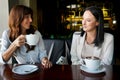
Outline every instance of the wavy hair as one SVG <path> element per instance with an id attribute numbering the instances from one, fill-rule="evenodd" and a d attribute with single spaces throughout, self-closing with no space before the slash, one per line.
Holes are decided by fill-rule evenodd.
<path id="1" fill-rule="evenodd" d="M 24 18 L 24 16 L 30 14 L 33 20 L 33 13 L 32 9 L 26 6 L 22 5 L 17 5 L 13 6 L 13 7 L 10 12 L 9 19 L 9 24 L 10 32 L 10 36 L 9 36 L 11 41 L 14 41 L 18 36 L 22 34 L 21 29 L 21 24 Z M 34 27 L 32 25 L 29 27 L 31 28 L 26 31 L 28 33 L 26 34 L 32 33 L 36 32 L 35 31 Z"/>

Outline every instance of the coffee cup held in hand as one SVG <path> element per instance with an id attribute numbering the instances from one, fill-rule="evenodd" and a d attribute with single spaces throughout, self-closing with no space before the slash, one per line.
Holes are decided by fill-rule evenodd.
<path id="1" fill-rule="evenodd" d="M 101 67 L 101 62 L 100 58 L 96 57 L 85 57 L 83 60 L 83 67 L 84 65 L 87 69 L 91 70 L 95 70 L 99 69 L 100 65 Z"/>
<path id="2" fill-rule="evenodd" d="M 36 45 L 37 44 L 39 40 L 39 36 L 36 34 L 28 34 L 30 35 L 26 35 L 26 43 L 32 46 Z"/>

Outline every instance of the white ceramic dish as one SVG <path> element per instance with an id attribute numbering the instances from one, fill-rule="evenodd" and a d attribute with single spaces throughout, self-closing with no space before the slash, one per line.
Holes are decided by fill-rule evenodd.
<path id="1" fill-rule="evenodd" d="M 105 70 L 106 70 L 104 66 L 100 66 L 100 68 L 96 70 L 91 70 L 84 66 L 80 66 L 80 69 L 86 72 L 91 73 L 96 73 L 94 74 L 98 73 L 105 72 Z"/>
<path id="2" fill-rule="evenodd" d="M 21 65 L 13 67 L 12 72 L 16 73 L 17 74 L 24 75 L 32 73 L 38 70 L 38 67 L 35 65 L 28 64 L 26 65 Z"/>

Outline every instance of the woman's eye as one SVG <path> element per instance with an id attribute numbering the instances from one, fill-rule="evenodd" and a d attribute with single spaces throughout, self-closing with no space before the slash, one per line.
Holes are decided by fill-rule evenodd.
<path id="1" fill-rule="evenodd" d="M 29 15 L 27 15 L 23 18 L 31 18 L 31 16 Z"/>
<path id="2" fill-rule="evenodd" d="M 92 20 L 87 20 L 89 22 Z"/>
<path id="3" fill-rule="evenodd" d="M 25 16 L 25 18 L 29 18 L 29 16 Z"/>

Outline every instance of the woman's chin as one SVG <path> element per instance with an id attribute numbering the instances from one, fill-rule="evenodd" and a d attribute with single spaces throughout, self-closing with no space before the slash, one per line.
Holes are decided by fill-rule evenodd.
<path id="1" fill-rule="evenodd" d="M 87 28 L 83 28 L 83 31 L 87 31 Z"/>

